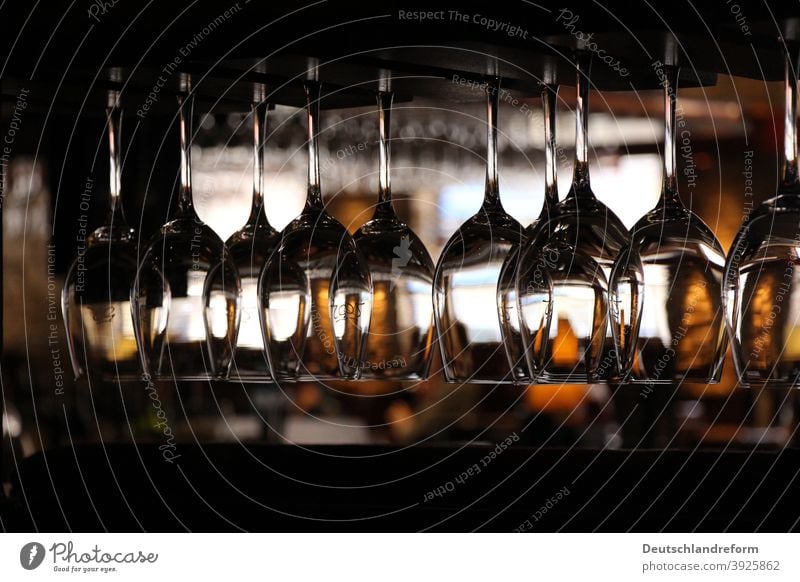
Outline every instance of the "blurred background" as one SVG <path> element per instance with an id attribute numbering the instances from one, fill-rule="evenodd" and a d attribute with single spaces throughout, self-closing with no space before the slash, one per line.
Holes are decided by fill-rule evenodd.
<path id="1" fill-rule="evenodd" d="M 516 432 L 526 444 L 547 446 L 612 447 L 779 447 L 791 442 L 797 417 L 797 397 L 791 392 L 738 390 L 730 360 L 720 385 L 684 385 L 658 392 L 620 429 L 633 397 L 623 387 L 578 385 L 518 387 L 445 384 L 439 372 L 423 383 L 350 382 L 338 384 L 159 383 L 158 394 L 177 440 L 291 443 L 413 443 L 496 442 Z M 88 231 L 102 224 L 107 206 L 107 150 L 102 107 L 79 116 L 54 114 L 43 131 L 41 116 L 24 115 L 12 158 L 5 161 L 3 398 L 7 404 L 3 440 L 9 456 L 26 456 L 49 446 L 71 442 L 141 442 L 163 438 L 143 383 L 103 384 L 73 383 L 59 306 L 55 320 L 48 316 L 59 298 L 65 272 L 76 251 L 82 194 L 89 200 Z M 748 210 L 775 192 L 779 174 L 777 151 L 782 130 L 782 84 L 720 76 L 717 86 L 679 90 L 679 187 L 684 203 L 700 215 L 727 249 Z M 484 188 L 485 108 L 482 104 L 417 99 L 395 104 L 392 133 L 393 189 L 398 211 L 424 241 L 435 262 L 449 235 L 480 206 Z M 590 127 L 592 184 L 596 194 L 629 226 L 655 205 L 660 191 L 663 101 L 661 91 L 592 93 Z M 252 185 L 251 122 L 247 114 L 197 112 L 193 150 L 194 196 L 199 215 L 224 239 L 242 226 L 250 209 Z M 375 107 L 322 111 L 322 190 L 330 212 L 353 232 L 369 218 L 377 199 L 377 111 Z M 123 122 L 123 197 L 129 222 L 138 227 L 144 242 L 166 221 L 179 178 L 176 118 L 152 116 L 140 121 L 131 107 Z M 538 98 L 500 105 L 500 187 L 505 208 L 525 225 L 541 210 L 544 190 L 543 119 Z M 266 200 L 268 219 L 280 230 L 299 212 L 305 198 L 305 116 L 302 110 L 279 106 L 270 112 L 268 125 Z M 570 185 L 574 137 L 574 87 L 561 88 L 557 126 L 559 186 L 562 199 Z M 476 306 L 475 318 L 496 318 L 494 305 Z M 6 125 L 14 103 L 3 103 Z"/>

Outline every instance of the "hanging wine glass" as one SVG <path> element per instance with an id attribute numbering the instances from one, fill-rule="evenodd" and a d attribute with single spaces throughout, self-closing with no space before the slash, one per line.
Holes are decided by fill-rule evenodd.
<path id="1" fill-rule="evenodd" d="M 264 87 L 257 87 L 258 94 L 251 108 L 253 123 L 253 151 L 254 175 L 252 204 L 250 214 L 245 225 L 225 242 L 232 260 L 236 266 L 242 289 L 241 320 L 230 378 L 241 381 L 265 382 L 270 379 L 268 359 L 265 353 L 259 310 L 258 291 L 259 276 L 266 262 L 276 248 L 280 239 L 278 233 L 270 224 L 265 213 L 264 196 L 264 154 L 268 105 L 264 100 Z"/>
<path id="2" fill-rule="evenodd" d="M 496 317 L 480 317 L 481 308 L 496 305 L 497 284 L 501 268 L 511 248 L 522 240 L 523 227 L 503 209 L 499 194 L 497 159 L 497 119 L 499 104 L 500 78 L 492 78 L 487 85 L 487 165 L 485 195 L 480 210 L 463 224 L 445 245 L 437 265 L 434 278 L 434 311 L 446 380 L 450 382 L 489 383 L 512 382 L 513 378 L 502 342 L 500 323 Z"/>
<path id="3" fill-rule="evenodd" d="M 622 377 L 630 376 L 629 381 L 651 385 L 686 382 L 719 383 L 726 346 L 722 300 L 722 278 L 725 259 L 722 247 L 706 224 L 680 202 L 676 174 L 676 101 L 678 66 L 664 66 L 662 79 L 665 101 L 664 181 L 658 205 L 638 221 L 631 231 L 631 244 L 622 250 L 613 270 L 610 285 L 612 326 Z"/>
<path id="4" fill-rule="evenodd" d="M 557 205 L 554 218 L 539 225 L 526 244 L 518 266 L 516 288 L 519 317 L 529 373 L 538 382 L 592 383 L 615 376 L 617 364 L 608 318 L 607 283 L 611 268 L 619 252 L 629 241 L 628 232 L 617 216 L 594 196 L 590 184 L 588 153 L 588 111 L 590 54 L 580 50 L 577 55 L 576 153 L 572 185 L 565 199 Z"/>
<path id="5" fill-rule="evenodd" d="M 131 307 L 130 288 L 135 278 L 137 265 L 136 232 L 126 223 L 121 198 L 121 133 L 122 111 L 119 102 L 119 91 L 108 91 L 108 102 L 106 110 L 109 150 L 110 190 L 110 204 L 106 224 L 91 233 L 68 270 L 62 292 L 62 308 L 71 360 L 76 378 L 86 375 L 105 380 L 116 379 L 136 379 L 141 376 Z"/>
<path id="6" fill-rule="evenodd" d="M 785 68 L 784 164 L 783 173 L 776 196 L 765 201 L 750 214 L 735 238 L 725 266 L 725 289 L 726 319 L 734 362 L 742 384 L 760 385 L 768 383 L 770 387 L 796 387 L 800 379 L 800 323 L 797 304 L 800 293 L 800 236 L 797 231 L 800 220 L 800 181 L 798 177 L 797 150 L 797 56 L 796 52 L 786 55 Z"/>
<path id="7" fill-rule="evenodd" d="M 361 378 L 396 380 L 419 380 L 427 376 L 432 354 L 433 327 L 431 298 L 434 266 L 431 257 L 416 234 L 398 218 L 393 207 L 390 180 L 390 119 L 393 93 L 382 89 L 378 94 L 379 118 L 379 199 L 373 217 L 357 231 L 354 237 L 369 266 L 373 284 L 372 312 Z"/>
<path id="8" fill-rule="evenodd" d="M 529 373 L 524 353 L 524 348 L 517 309 L 516 287 L 517 269 L 524 244 L 530 234 L 534 233 L 540 223 L 545 223 L 554 217 L 558 203 L 555 127 L 558 85 L 544 84 L 542 94 L 545 142 L 545 194 L 543 207 L 538 217 L 527 227 L 521 244 L 513 246 L 502 267 L 497 288 L 497 304 L 503 342 L 512 372 L 512 376 L 515 381 L 528 384 L 534 380 Z"/>
<path id="9" fill-rule="evenodd" d="M 354 379 L 359 377 L 371 314 L 372 284 L 366 263 L 354 240 L 340 223 L 326 212 L 321 193 L 319 178 L 319 153 L 318 149 L 320 82 L 314 80 L 306 82 L 308 129 L 308 186 L 306 203 L 300 215 L 287 225 L 281 234 L 280 244 L 262 273 L 259 293 L 261 301 L 264 335 L 273 373 L 276 378 L 302 380 Z"/>
<path id="10" fill-rule="evenodd" d="M 146 373 L 153 378 L 173 378 L 183 380 L 227 379 L 240 319 L 239 307 L 241 290 L 235 265 L 222 240 L 198 216 L 193 205 L 191 174 L 191 125 L 194 98 L 188 78 L 184 78 L 178 99 L 181 154 L 179 198 L 174 218 L 164 225 L 149 245 L 142 259 L 132 292 L 135 310 L 135 321 L 143 365 Z"/>

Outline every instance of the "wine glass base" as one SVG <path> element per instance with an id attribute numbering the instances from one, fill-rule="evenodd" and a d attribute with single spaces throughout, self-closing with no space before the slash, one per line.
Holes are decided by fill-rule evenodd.
<path id="1" fill-rule="evenodd" d="M 83 373 L 77 380 L 86 380 L 89 384 L 102 383 L 118 383 L 116 382 L 129 383 L 140 382 L 145 380 L 144 374 L 140 372 L 122 373 L 115 373 L 110 372 L 106 373 L 89 374 Z"/>
<path id="2" fill-rule="evenodd" d="M 408 374 L 393 376 L 388 376 L 370 375 L 362 374 L 358 379 L 362 381 L 376 381 L 399 382 L 419 382 L 427 380 L 429 376 L 418 374 Z"/>
<path id="3" fill-rule="evenodd" d="M 554 384 L 597 384 L 605 381 L 595 376 L 589 376 L 585 374 L 562 374 L 542 373 L 536 377 L 532 384 L 539 384 L 543 385 Z"/>
<path id="4" fill-rule="evenodd" d="M 283 380 L 293 382 L 315 382 L 338 381 L 357 381 L 362 379 L 360 378 L 349 376 L 326 374 L 301 374 L 290 378 L 280 379 Z"/>
<path id="5" fill-rule="evenodd" d="M 611 383 L 626 384 L 638 386 L 672 386 L 685 383 L 714 385 L 720 383 L 720 380 L 715 378 L 710 379 L 706 378 L 693 378 L 681 377 L 679 378 L 654 380 L 642 379 L 618 379 L 608 381 Z"/>
<path id="6" fill-rule="evenodd" d="M 261 384 L 274 384 L 275 380 L 272 376 L 242 375 L 231 375 L 225 379 L 226 382 L 230 383 Z"/>
<path id="7" fill-rule="evenodd" d="M 518 384 L 523 385 L 518 381 L 517 381 L 510 377 L 498 378 L 493 379 L 489 378 L 474 378 L 470 377 L 458 378 L 445 377 L 445 382 L 449 384 L 469 384 L 492 385 L 511 385 Z"/>
<path id="8" fill-rule="evenodd" d="M 800 378 L 792 380 L 787 379 L 777 380 L 758 378 L 748 379 L 750 378 L 739 378 L 738 388 L 749 389 L 800 389 Z"/>
<path id="9" fill-rule="evenodd" d="M 154 374 L 150 377 L 156 381 L 227 381 L 229 377 L 217 377 L 209 375 L 185 375 L 163 374 Z"/>

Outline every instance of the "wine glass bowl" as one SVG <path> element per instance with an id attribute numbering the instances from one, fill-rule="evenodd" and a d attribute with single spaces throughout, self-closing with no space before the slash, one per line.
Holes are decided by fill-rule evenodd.
<path id="1" fill-rule="evenodd" d="M 502 341 L 499 323 L 495 318 L 488 320 L 476 318 L 475 306 L 496 306 L 497 283 L 503 263 L 514 244 L 520 241 L 523 228 L 516 220 L 502 212 L 480 213 L 467 220 L 451 238 L 443 249 L 436 271 L 434 296 L 445 377 L 448 382 L 486 383 L 509 382 L 514 381 Z"/>
<path id="2" fill-rule="evenodd" d="M 293 370 L 278 362 L 279 352 L 271 346 L 271 361 L 283 369 L 279 374 L 288 379 L 307 380 L 356 379 L 360 372 L 362 351 L 368 328 L 371 309 L 371 284 L 364 260 L 344 227 L 326 212 L 306 211 L 286 226 L 278 250 L 271 260 L 261 284 L 262 306 L 267 311 L 264 320 L 270 328 L 265 336 L 281 343 L 280 352 L 290 348 L 295 354 Z M 306 328 L 304 341 L 298 345 L 295 335 L 300 326 L 294 326 L 292 334 L 275 328 L 288 321 L 298 322 Z M 298 309 L 308 310 L 308 315 L 290 316 L 295 305 Z M 273 312 L 277 303 L 282 310 L 281 314 Z M 294 339 L 289 346 L 285 345 L 286 339 Z"/>
<path id="3" fill-rule="evenodd" d="M 632 246 L 620 254 L 624 261 L 612 277 L 612 301 L 617 307 L 630 305 L 632 301 L 623 288 L 636 284 L 642 297 L 638 326 L 630 320 L 637 317 L 637 311 L 630 309 L 627 320 L 624 311 L 614 310 L 614 328 L 619 352 L 623 354 L 620 374 L 631 382 L 654 385 L 686 382 L 719 383 L 726 346 L 722 300 L 722 281 L 725 256 L 722 247 L 709 228 L 689 210 L 681 206 L 667 210 L 666 216 L 661 208 L 650 212 L 632 228 Z M 640 274 L 624 279 L 622 273 L 630 270 L 628 252 L 634 255 L 641 266 L 635 270 Z M 635 325 L 635 333 L 629 334 L 627 344 L 620 334 L 631 325 Z"/>
<path id="4" fill-rule="evenodd" d="M 726 288 L 729 298 L 729 322 L 734 358 L 741 383 L 757 385 L 768 383 L 773 387 L 796 387 L 800 371 L 800 322 L 794 308 L 796 287 L 800 277 L 800 238 L 797 233 L 797 226 L 800 222 L 799 192 L 794 194 L 784 193 L 765 202 L 753 212 L 731 249 L 726 272 Z"/>
<path id="5" fill-rule="evenodd" d="M 411 230 L 403 224 L 397 226 L 379 225 L 372 219 L 356 233 L 356 241 L 369 266 L 373 284 L 372 314 L 363 365 L 362 379 L 419 380 L 427 378 L 433 351 L 433 329 L 431 295 L 434 265 L 426 248 Z"/>
<path id="6" fill-rule="evenodd" d="M 144 351 L 145 371 L 154 378 L 172 378 L 182 380 L 227 379 L 238 327 L 240 287 L 235 266 L 222 241 L 210 227 L 191 217 L 174 219 L 162 227 L 159 234 L 146 250 L 137 274 L 135 299 L 140 323 L 140 338 Z"/>
<path id="7" fill-rule="evenodd" d="M 603 350 L 607 333 L 608 311 L 607 299 L 608 285 L 602 266 L 587 253 L 569 239 L 569 231 L 553 225 L 554 231 L 550 240 L 534 247 L 535 251 L 528 254 L 517 275 L 517 294 L 523 343 L 530 348 L 524 350 L 530 375 L 538 383 L 573 383 L 577 377 L 587 383 L 598 382 L 609 362 L 603 362 Z"/>
<path id="8" fill-rule="evenodd" d="M 85 375 L 104 380 L 126 379 L 138 379 L 141 374 L 131 307 L 130 288 L 136 276 L 136 235 L 133 229 L 125 227 L 101 227 L 87 237 L 86 248 L 76 259 L 68 271 L 62 293 L 63 314 L 76 378 Z"/>

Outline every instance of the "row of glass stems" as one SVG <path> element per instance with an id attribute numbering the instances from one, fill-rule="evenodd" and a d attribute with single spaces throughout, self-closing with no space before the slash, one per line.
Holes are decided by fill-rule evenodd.
<path id="1" fill-rule="evenodd" d="M 225 243 L 195 214 L 192 198 L 190 145 L 193 97 L 188 76 L 178 96 L 181 150 L 181 183 L 175 215 L 140 253 L 136 232 L 126 224 L 120 201 L 120 95 L 111 92 L 107 109 L 111 172 L 111 202 L 108 223 L 94 232 L 70 269 L 63 292 L 63 308 L 75 373 L 103 379 L 231 379 L 236 381 L 370 379 L 418 381 L 429 376 L 435 343 L 440 349 L 445 379 L 450 382 L 502 383 L 627 382 L 654 385 L 685 381 L 718 382 L 729 336 L 741 380 L 793 385 L 800 370 L 800 292 L 797 288 L 800 214 L 796 140 L 797 80 L 794 58 L 786 58 L 785 172 L 778 194 L 749 214 L 727 260 L 713 232 L 679 200 L 675 157 L 677 67 L 671 64 L 657 71 L 665 95 L 664 180 L 660 200 L 630 231 L 592 192 L 589 177 L 587 124 L 590 55 L 577 52 L 576 158 L 573 181 L 567 197 L 559 203 L 556 179 L 555 111 L 558 86 L 545 82 L 542 93 L 546 151 L 545 204 L 538 219 L 525 228 L 503 210 L 497 177 L 498 78 L 487 80 L 487 166 L 483 206 L 448 241 L 436 266 L 416 234 L 394 214 L 390 180 L 390 81 L 382 80 L 378 94 L 380 147 L 379 194 L 373 217 L 352 236 L 326 211 L 320 187 L 318 149 L 320 82 L 306 81 L 308 128 L 308 194 L 302 213 L 279 232 L 271 227 L 264 212 L 263 165 L 267 108 L 263 86 L 252 105 L 254 172 L 253 205 L 246 225 Z M 498 311 L 487 326 L 486 310 Z"/>

